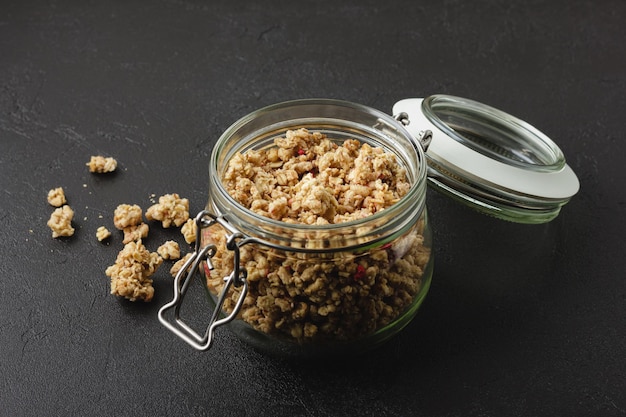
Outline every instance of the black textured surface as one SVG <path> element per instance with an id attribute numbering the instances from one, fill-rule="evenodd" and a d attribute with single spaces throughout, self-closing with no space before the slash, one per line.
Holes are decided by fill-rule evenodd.
<path id="1" fill-rule="evenodd" d="M 3 1 L 0 7 L 0 250 L 0 416 L 194 415 L 205 416 L 626 416 L 626 365 L 625 159 L 626 5 L 623 1 L 533 1 L 523 5 L 507 1 L 343 2 L 274 1 L 262 2 L 162 0 L 158 1 Z M 156 296 L 151 304 L 132 304 L 109 295 L 105 266 L 112 264 L 122 242 L 117 234 L 108 246 L 97 242 L 93 233 L 101 223 L 112 229 L 112 212 L 120 202 L 150 206 L 150 195 L 176 192 L 190 199 L 193 213 L 206 202 L 207 158 L 216 139 L 234 120 L 262 106 L 293 98 L 321 97 L 347 99 L 389 112 L 395 100 L 445 93 L 476 99 L 514 114 L 544 131 L 560 145 L 581 181 L 582 189 L 554 222 L 541 226 L 514 225 L 480 215 L 430 193 L 429 207 L 436 238 L 436 266 L 432 290 L 416 319 L 395 339 L 365 358 L 315 364 L 285 362 L 254 352 L 223 330 L 211 351 L 198 354 L 159 325 L 155 313 L 171 296 L 171 281 L 164 267 L 155 278 Z M 53 241 L 45 224 L 52 210 L 45 201 L 48 189 L 62 185 L 75 212 L 75 237 Z M 93 153 L 116 156 L 120 170 L 113 176 L 91 176 L 84 165 Z M 147 244 L 153 250 L 165 238 L 180 237 L 153 225 Z"/>

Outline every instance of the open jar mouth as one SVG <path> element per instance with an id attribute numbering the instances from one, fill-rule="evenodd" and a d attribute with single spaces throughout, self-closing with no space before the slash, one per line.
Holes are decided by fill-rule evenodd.
<path id="1" fill-rule="evenodd" d="M 547 136 L 531 125 L 507 113 L 481 103 L 468 99 L 446 95 L 433 95 L 424 99 L 422 103 L 422 110 L 427 119 L 448 136 L 463 145 L 481 154 L 499 162 L 529 170 L 543 172 L 553 172 L 562 170 L 565 165 L 565 158 L 560 148 Z"/>
<path id="2" fill-rule="evenodd" d="M 235 229 L 285 248 L 322 251 L 337 250 L 368 245 L 393 239 L 406 231 L 421 214 L 425 205 L 427 168 L 424 152 L 413 136 L 398 122 L 387 114 L 365 106 L 343 101 L 326 99 L 305 99 L 280 103 L 260 109 L 240 119 L 224 132 L 215 145 L 210 161 L 210 192 L 212 207 L 206 208 L 223 215 Z M 324 225 L 292 224 L 260 215 L 242 205 L 226 191 L 221 180 L 229 162 L 234 155 L 251 149 L 258 150 L 274 146 L 274 139 L 285 135 L 287 130 L 294 130 L 303 128 L 324 134 L 331 140 L 339 144 L 348 139 L 355 139 L 394 154 L 406 173 L 411 188 L 402 198 L 391 206 L 362 219 Z M 329 236 L 333 236 L 334 242 L 329 243 Z"/>

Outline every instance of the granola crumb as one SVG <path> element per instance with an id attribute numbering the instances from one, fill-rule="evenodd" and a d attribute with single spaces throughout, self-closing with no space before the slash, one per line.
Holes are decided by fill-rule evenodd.
<path id="1" fill-rule="evenodd" d="M 55 209 L 47 223 L 52 231 L 52 237 L 55 238 L 63 236 L 64 237 L 68 237 L 73 235 L 75 231 L 71 224 L 74 215 L 73 211 L 69 205 L 64 205 L 56 209 Z"/>
<path id="2" fill-rule="evenodd" d="M 160 197 L 157 204 L 150 206 L 146 212 L 146 218 L 149 220 L 154 220 L 161 221 L 164 228 L 168 228 L 173 224 L 177 227 L 179 227 L 189 219 L 189 203 L 188 199 L 184 198 L 181 199 L 179 195 L 175 193 L 171 194 L 167 194 Z"/>
<path id="3" fill-rule="evenodd" d="M 117 160 L 111 157 L 95 156 L 91 156 L 90 162 L 86 164 L 89 168 L 89 171 L 93 173 L 107 173 L 115 171 L 117 167 Z"/>
<path id="4" fill-rule="evenodd" d="M 153 282 L 151 277 L 164 260 L 155 252 L 150 253 L 140 240 L 127 243 L 119 253 L 114 264 L 108 267 L 105 272 L 111 279 L 111 294 L 123 297 L 131 301 L 142 300 L 147 303 L 152 300 L 154 293 Z"/>
<path id="5" fill-rule="evenodd" d="M 176 262 L 173 265 L 170 270 L 170 274 L 175 278 L 185 263 L 191 258 L 192 254 L 193 253 L 188 253 Z"/>
<path id="6" fill-rule="evenodd" d="M 51 189 L 48 193 L 48 195 L 47 199 L 49 204 L 55 207 L 60 207 L 67 203 L 63 188 L 61 187 L 57 187 L 59 188 Z"/>
<path id="7" fill-rule="evenodd" d="M 157 253 L 164 259 L 168 259 L 175 260 L 180 258 L 180 248 L 177 242 L 172 240 L 168 240 L 157 249 Z"/>
<path id="8" fill-rule="evenodd" d="M 132 241 L 136 241 L 140 239 L 146 238 L 148 236 L 149 228 L 148 224 L 142 222 L 137 225 L 133 225 L 123 228 L 124 236 L 123 243 L 126 244 Z"/>
<path id="9" fill-rule="evenodd" d="M 136 226 L 142 223 L 142 210 L 140 206 L 137 205 L 121 204 L 115 209 L 114 216 L 114 224 L 117 229 L 122 230 L 130 226 Z"/>
<path id="10" fill-rule="evenodd" d="M 196 231 L 197 227 L 195 221 L 195 219 L 190 218 L 182 225 L 181 229 L 181 233 L 183 234 L 185 241 L 189 244 L 195 243 L 196 239 Z"/>
<path id="11" fill-rule="evenodd" d="M 111 236 L 111 232 L 104 226 L 100 226 L 97 230 L 96 232 L 96 236 L 98 240 L 98 241 L 102 242 L 103 240 L 107 239 Z"/>

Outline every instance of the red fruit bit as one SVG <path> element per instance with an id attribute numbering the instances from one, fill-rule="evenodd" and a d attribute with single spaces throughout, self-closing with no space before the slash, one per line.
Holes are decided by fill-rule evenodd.
<path id="1" fill-rule="evenodd" d="M 363 279 L 366 275 L 366 268 L 361 265 L 357 265 L 356 271 L 353 277 L 354 280 L 357 281 Z"/>
<path id="2" fill-rule="evenodd" d="M 303 155 L 307 152 L 303 149 L 298 149 L 297 153 L 299 154 L 297 155 Z"/>

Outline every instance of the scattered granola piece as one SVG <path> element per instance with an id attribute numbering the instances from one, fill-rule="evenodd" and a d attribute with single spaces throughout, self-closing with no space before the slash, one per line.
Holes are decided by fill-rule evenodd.
<path id="1" fill-rule="evenodd" d="M 139 225 L 142 221 L 142 211 L 139 205 L 120 204 L 115 210 L 114 215 L 114 224 L 117 229 L 122 230 L 130 226 L 134 226 Z"/>
<path id="2" fill-rule="evenodd" d="M 55 238 L 63 236 L 67 237 L 73 235 L 75 230 L 71 224 L 74 214 L 73 210 L 71 209 L 69 205 L 64 205 L 56 209 L 55 209 L 47 223 L 52 231 L 52 237 Z"/>
<path id="3" fill-rule="evenodd" d="M 91 156 L 90 162 L 86 164 L 89 168 L 89 171 L 93 173 L 106 173 L 115 171 L 117 167 L 117 162 L 114 158 L 110 157 L 96 156 Z"/>
<path id="4" fill-rule="evenodd" d="M 107 239 L 111 236 L 111 232 L 105 227 L 103 226 L 101 226 L 97 229 L 96 234 L 96 238 L 97 236 L 98 241 L 102 242 L 103 240 Z"/>
<path id="5" fill-rule="evenodd" d="M 181 232 L 183 235 L 186 242 L 190 244 L 194 243 L 196 240 L 196 231 L 197 227 L 196 224 L 195 219 L 190 218 L 185 222 L 181 228 Z"/>
<path id="6" fill-rule="evenodd" d="M 132 301 L 141 300 L 148 302 L 152 300 L 154 294 L 154 290 L 151 277 L 164 260 L 155 252 L 149 252 L 140 240 L 127 243 L 123 249 L 119 252 L 114 265 L 109 266 L 104 273 L 111 278 L 111 294 L 124 297 Z"/>
<path id="7" fill-rule="evenodd" d="M 60 207 L 67 203 L 63 188 L 61 187 L 57 187 L 59 188 L 51 189 L 48 193 L 48 198 L 47 196 L 48 202 L 49 204 L 55 207 Z"/>
<path id="8" fill-rule="evenodd" d="M 157 204 L 150 206 L 146 212 L 146 218 L 149 220 L 156 220 L 161 221 L 164 228 L 169 228 L 173 223 L 176 227 L 180 227 L 185 222 L 189 219 L 189 200 L 183 197 L 182 200 L 178 194 L 174 193 L 175 194 L 167 194 L 160 197 Z"/>
<path id="9" fill-rule="evenodd" d="M 137 225 L 133 225 L 123 228 L 124 236 L 123 243 L 126 244 L 132 241 L 136 241 L 140 239 L 146 238 L 148 236 L 149 228 L 148 224 L 142 222 Z"/>
<path id="10" fill-rule="evenodd" d="M 170 270 L 170 274 L 175 278 L 185 263 L 189 260 L 192 255 L 192 253 L 188 253 L 180 259 L 175 263 L 173 265 Z"/>
<path id="11" fill-rule="evenodd" d="M 162 245 L 157 249 L 157 253 L 164 259 L 169 259 L 174 260 L 180 258 L 180 248 L 177 242 L 172 240 L 168 240 Z"/>

